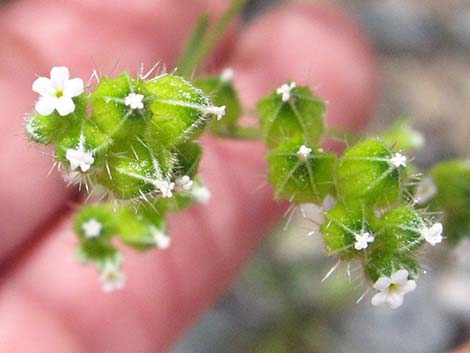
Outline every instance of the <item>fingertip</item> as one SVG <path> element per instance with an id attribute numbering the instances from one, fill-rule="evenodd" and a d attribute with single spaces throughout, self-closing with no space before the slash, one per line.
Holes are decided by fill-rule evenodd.
<path id="1" fill-rule="evenodd" d="M 241 34 L 230 63 L 239 73 L 237 82 L 243 100 L 252 105 L 261 96 L 287 80 L 293 80 L 311 86 L 317 94 L 328 102 L 327 119 L 330 126 L 356 130 L 363 128 L 372 110 L 375 96 L 375 64 L 373 50 L 366 36 L 359 25 L 341 10 L 331 5 L 317 4 L 292 3 L 278 7 L 272 11 L 260 17 Z"/>

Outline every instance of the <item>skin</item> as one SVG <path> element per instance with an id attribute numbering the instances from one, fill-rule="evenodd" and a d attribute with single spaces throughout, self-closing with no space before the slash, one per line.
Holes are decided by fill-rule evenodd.
<path id="1" fill-rule="evenodd" d="M 29 146 L 22 135 L 22 116 L 31 110 L 35 97 L 30 86 L 36 75 L 47 76 L 52 65 L 67 65 L 73 77 L 88 77 L 95 67 L 107 74 L 119 59 L 118 68 L 136 68 L 142 61 L 148 69 L 159 59 L 172 68 L 183 41 L 202 9 L 219 15 L 228 2 L 219 0 L 180 1 L 170 0 L 146 0 L 129 2 L 122 0 L 79 1 L 18 0 L 0 9 L 0 129 L 2 136 L 0 143 L 0 263 L 0 352 L 140 352 L 166 352 L 184 329 L 226 289 L 268 230 L 280 219 L 285 206 L 272 201 L 272 190 L 268 187 L 256 191 L 265 178 L 264 150 L 260 142 L 222 141 L 204 137 L 205 154 L 201 172 L 213 195 L 210 203 L 170 217 L 170 231 L 173 240 L 171 248 L 165 252 L 155 251 L 144 254 L 126 252 L 125 273 L 129 277 L 125 290 L 108 295 L 101 293 L 95 268 L 82 266 L 74 260 L 74 236 L 71 231 L 71 210 L 77 199 L 76 191 L 65 188 L 58 173 L 45 177 L 51 165 L 50 150 L 44 156 L 34 147 Z M 366 124 L 374 102 L 375 82 L 373 53 L 360 28 L 341 11 L 328 5 L 291 4 L 273 9 L 248 26 L 235 25 L 207 67 L 214 71 L 230 66 L 236 71 L 235 82 L 245 106 L 252 107 L 258 98 L 289 79 L 309 85 L 329 103 L 327 120 L 330 126 L 360 129 Z"/>

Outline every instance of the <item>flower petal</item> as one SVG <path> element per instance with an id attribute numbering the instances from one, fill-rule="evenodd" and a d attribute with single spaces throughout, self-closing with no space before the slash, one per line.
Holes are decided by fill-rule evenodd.
<path id="1" fill-rule="evenodd" d="M 404 300 L 404 296 L 402 294 L 396 293 L 392 293 L 388 295 L 386 299 L 387 303 L 391 309 L 396 309 L 402 305 Z"/>
<path id="2" fill-rule="evenodd" d="M 76 78 L 69 80 L 65 81 L 64 86 L 63 94 L 68 97 L 75 97 L 79 95 L 84 92 L 84 84 L 82 79 L 78 78 Z"/>
<path id="3" fill-rule="evenodd" d="M 407 270 L 403 269 L 401 270 L 399 270 L 394 273 L 391 278 L 392 283 L 397 284 L 405 284 L 408 279 L 409 272 Z"/>
<path id="4" fill-rule="evenodd" d="M 56 108 L 58 112 L 62 117 L 71 113 L 75 110 L 75 105 L 71 97 L 61 96 L 58 100 Z"/>
<path id="5" fill-rule="evenodd" d="M 39 77 L 33 82 L 32 86 L 32 90 L 37 93 L 43 96 L 53 96 L 55 91 L 51 81 L 47 78 L 45 77 Z"/>
<path id="6" fill-rule="evenodd" d="M 51 81 L 55 88 L 58 88 L 63 89 L 64 87 L 64 82 L 68 80 L 69 78 L 69 69 L 66 67 L 53 67 L 50 72 L 50 77 Z"/>
<path id="7" fill-rule="evenodd" d="M 373 288 L 379 291 L 383 291 L 389 287 L 391 283 L 392 283 L 390 278 L 386 276 L 382 276 L 374 283 Z"/>
<path id="8" fill-rule="evenodd" d="M 415 290 L 416 288 L 416 282 L 413 280 L 409 280 L 401 286 L 399 292 L 403 294 L 403 295 L 410 292 Z"/>
<path id="9" fill-rule="evenodd" d="M 371 301 L 372 305 L 377 306 L 382 304 L 386 302 L 387 300 L 387 294 L 382 292 L 379 292 L 372 297 Z"/>
<path id="10" fill-rule="evenodd" d="M 47 96 L 43 96 L 38 100 L 35 106 L 36 111 L 40 114 L 44 116 L 50 115 L 54 110 L 56 107 L 57 103 L 57 99 L 54 97 Z"/>

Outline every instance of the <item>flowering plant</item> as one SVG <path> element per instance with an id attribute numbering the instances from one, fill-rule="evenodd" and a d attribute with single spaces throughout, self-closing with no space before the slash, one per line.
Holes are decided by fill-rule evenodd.
<path id="1" fill-rule="evenodd" d="M 75 228 L 78 238 L 78 256 L 84 261 L 94 262 L 99 270 L 105 291 L 122 288 L 125 278 L 121 270 L 123 258 L 113 241 L 117 237 L 125 244 L 136 249 L 167 248 L 170 244 L 165 222 L 167 213 L 181 210 L 196 202 L 206 202 L 210 194 L 198 175 L 202 150 L 197 139 L 206 129 L 219 136 L 235 138 L 261 137 L 268 148 L 269 178 L 277 199 L 285 199 L 300 207 L 313 203 L 321 207 L 324 221 L 312 230 L 323 236 L 327 251 L 338 256 L 341 261 L 358 261 L 363 268 L 366 280 L 377 292 L 371 300 L 374 305 L 386 303 L 393 309 L 400 306 L 406 293 L 414 290 L 419 272 L 418 251 L 427 243 L 433 246 L 441 242 L 445 236 L 454 243 L 469 232 L 469 190 L 470 164 L 464 160 L 439 163 L 424 178 L 406 155 L 421 146 L 424 139 L 405 121 L 400 121 L 379 138 L 347 137 L 348 146 L 341 155 L 322 147 L 324 140 L 348 134 L 330 130 L 324 123 L 326 104 L 308 88 L 291 81 L 280 86 L 258 102 L 259 128 L 243 126 L 240 122 L 241 107 L 231 80 L 233 72 L 227 69 L 219 75 L 190 78 L 197 65 L 215 42 L 220 31 L 243 2 L 237 0 L 213 32 L 203 36 L 204 30 L 196 31 L 175 73 L 155 72 L 155 68 L 136 77 L 124 72 L 116 77 L 97 77 L 96 87 L 86 86 L 80 78 L 71 79 L 67 67 L 53 67 L 49 77 L 40 77 L 33 84 L 33 91 L 39 94 L 33 114 L 26 120 L 25 131 L 31 141 L 54 146 L 57 166 L 69 182 L 84 188 L 95 202 L 82 208 L 76 217 Z"/>

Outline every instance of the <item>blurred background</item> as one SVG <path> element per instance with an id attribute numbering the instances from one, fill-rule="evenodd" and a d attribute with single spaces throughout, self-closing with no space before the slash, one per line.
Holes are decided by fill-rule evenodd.
<path id="1" fill-rule="evenodd" d="M 371 306 L 369 297 L 356 304 L 365 287 L 358 279 L 358 269 L 341 267 L 322 283 L 321 278 L 335 265 L 336 259 L 326 256 L 318 236 L 306 236 L 313 226 L 298 214 L 285 231 L 283 224 L 265 240 L 255 258 L 247 267 L 233 286 L 208 313 L 204 315 L 173 349 L 172 353 L 237 353 L 241 352 L 274 353 L 286 352 L 293 353 L 335 352 L 354 353 L 424 353 L 445 352 L 470 338 L 470 242 L 465 242 L 453 249 L 442 246 L 436 251 L 426 248 L 424 270 L 430 270 L 421 276 L 417 290 L 406 298 L 404 306 L 395 312 Z M 416 127 L 426 135 L 426 148 L 416 154 L 416 163 L 424 169 L 441 159 L 470 157 L 470 0 L 339 0 L 331 1 L 344 7 L 357 18 L 368 31 L 378 52 L 379 96 L 375 116 L 370 126 L 370 133 L 382 131 L 400 115 L 407 114 L 412 115 Z M 251 0 L 245 11 L 245 21 L 251 21 L 260 13 L 281 2 L 272 0 Z"/>

